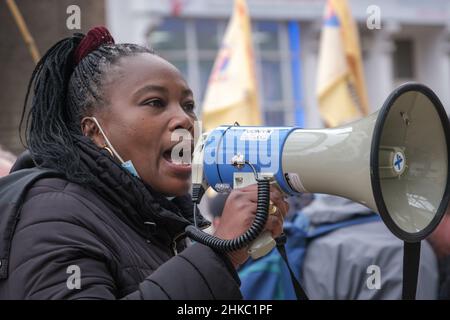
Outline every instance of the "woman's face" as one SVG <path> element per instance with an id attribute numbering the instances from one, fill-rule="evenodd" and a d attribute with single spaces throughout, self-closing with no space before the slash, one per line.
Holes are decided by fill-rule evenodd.
<path id="1" fill-rule="evenodd" d="M 172 134 L 181 132 L 188 133 L 193 137 L 194 122 L 195 118 L 193 94 L 178 70 L 168 62 L 155 55 L 144 53 L 134 56 L 122 58 L 112 71 L 107 73 L 107 83 L 104 87 L 104 96 L 107 103 L 106 107 L 93 114 L 98 120 L 110 142 L 124 161 L 131 160 L 141 178 L 155 190 L 169 196 L 177 196 L 185 194 L 189 191 L 190 184 L 191 168 L 190 164 L 179 163 L 171 156 L 173 147 L 179 144 L 178 138 L 174 138 Z M 105 140 L 97 131 L 94 140 L 99 146 L 105 146 Z M 186 150 L 191 153 L 191 140 L 183 139 L 190 147 Z"/>

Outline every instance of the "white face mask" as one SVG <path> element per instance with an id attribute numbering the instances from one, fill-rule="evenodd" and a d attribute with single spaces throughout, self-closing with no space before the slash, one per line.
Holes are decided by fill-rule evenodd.
<path id="1" fill-rule="evenodd" d="M 115 157 L 121 162 L 121 166 L 135 177 L 140 178 L 131 160 L 125 161 L 122 158 L 117 152 L 112 145 L 103 130 L 98 121 L 95 117 L 88 117 L 93 120 L 98 127 L 106 142 L 106 143 L 111 150 Z"/>

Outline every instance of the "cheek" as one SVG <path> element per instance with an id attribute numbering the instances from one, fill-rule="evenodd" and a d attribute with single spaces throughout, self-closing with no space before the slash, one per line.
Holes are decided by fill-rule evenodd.
<path id="1" fill-rule="evenodd" d="M 160 153 L 161 142 L 164 132 L 164 127 L 161 120 L 145 114 L 145 110 L 130 110 L 122 115 L 121 120 L 117 122 L 115 126 L 111 128 L 113 138 L 111 142 L 124 161 L 131 160 L 139 172 L 147 172 L 154 168 Z"/>
<path id="2" fill-rule="evenodd" d="M 147 171 L 153 169 L 160 156 L 161 146 L 161 142 L 164 132 L 157 125 L 153 125 L 153 121 L 143 119 L 136 122 L 136 125 L 131 128 L 129 134 L 130 139 L 128 142 L 127 149 L 130 155 L 130 159 L 135 163 L 142 167 L 141 169 Z"/>
<path id="3" fill-rule="evenodd" d="M 114 127 L 110 126 L 111 138 L 111 142 L 124 161 L 131 160 L 142 179 L 157 191 L 170 195 L 181 195 L 189 192 L 189 181 L 188 177 L 179 177 L 172 172 L 164 161 L 161 153 L 164 147 L 168 145 L 171 141 L 168 118 L 163 115 L 157 116 L 148 115 L 148 111 L 144 109 L 142 114 L 142 110 L 129 110 L 126 114 L 122 114 L 121 121 L 117 121 Z"/>

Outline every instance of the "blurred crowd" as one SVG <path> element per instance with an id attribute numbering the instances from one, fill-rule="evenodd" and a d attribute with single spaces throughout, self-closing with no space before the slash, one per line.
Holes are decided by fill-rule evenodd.
<path id="1" fill-rule="evenodd" d="M 286 246 L 290 263 L 301 282 L 310 299 L 340 299 L 345 300 L 364 299 L 402 299 L 403 277 L 403 242 L 391 233 L 376 213 L 361 205 L 344 198 L 322 194 L 302 194 L 301 196 L 289 198 L 290 211 L 286 219 L 284 228 L 289 240 Z M 427 240 L 422 241 L 419 274 L 416 299 L 450 299 L 450 209 L 448 209 L 440 224 Z M 249 260 L 239 271 L 242 283 L 241 288 L 245 299 L 296 299 L 284 262 L 275 249 L 267 256 L 256 261 Z M 220 213 L 228 195 L 209 192 L 202 209 L 210 214 L 216 227 L 220 222 Z"/>

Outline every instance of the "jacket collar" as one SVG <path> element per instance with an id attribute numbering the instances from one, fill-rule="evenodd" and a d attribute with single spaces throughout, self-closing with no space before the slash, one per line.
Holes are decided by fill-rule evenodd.
<path id="1" fill-rule="evenodd" d="M 121 167 L 119 163 L 114 160 L 106 150 L 101 150 L 87 137 L 79 136 L 76 140 L 76 144 L 80 151 L 82 162 L 86 165 L 96 178 L 91 187 L 97 191 L 100 195 L 115 206 L 120 207 L 123 214 L 127 215 L 133 223 L 139 226 L 145 225 L 148 233 L 148 225 L 154 223 L 156 226 L 153 233 L 158 236 L 166 238 L 166 232 L 171 239 L 184 231 L 185 227 L 193 223 L 193 206 L 191 197 L 189 194 L 169 200 L 162 195 L 154 191 L 151 186 L 147 184 L 140 179 L 135 177 Z M 201 228 L 210 224 L 199 213 L 196 218 Z"/>

